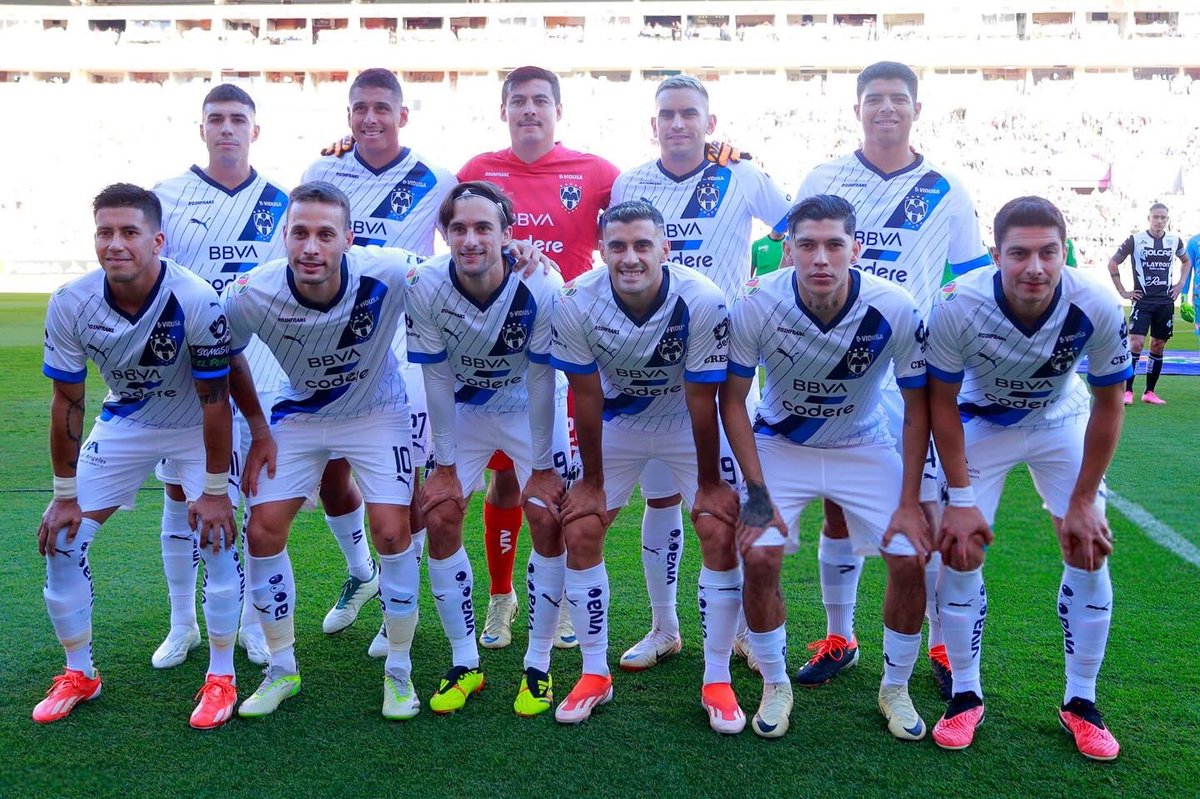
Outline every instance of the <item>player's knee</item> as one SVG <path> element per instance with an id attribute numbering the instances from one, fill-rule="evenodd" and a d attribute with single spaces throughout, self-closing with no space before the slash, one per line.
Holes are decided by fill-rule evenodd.
<path id="1" fill-rule="evenodd" d="M 527 503 L 525 507 L 525 516 L 528 522 L 532 542 L 535 550 L 544 555 L 551 556 L 561 554 L 565 545 L 562 528 L 548 510 Z"/>
<path id="2" fill-rule="evenodd" d="M 648 507 L 660 509 L 673 507 L 682 504 L 682 497 L 679 493 L 668 497 L 647 499 L 646 503 Z"/>
<path id="3" fill-rule="evenodd" d="M 594 516 L 588 516 L 566 525 L 563 531 L 565 546 L 572 555 L 581 556 L 596 556 L 602 549 L 604 533 L 604 525 Z"/>
<path id="4" fill-rule="evenodd" d="M 827 500 L 823 502 L 824 520 L 821 535 L 831 539 L 845 539 L 849 537 L 849 531 L 845 516 L 841 507 L 835 503 Z"/>
<path id="5" fill-rule="evenodd" d="M 700 517 L 695 523 L 695 528 L 706 562 L 715 556 L 720 557 L 725 556 L 734 557 L 734 550 L 735 532 L 732 526 L 712 516 L 705 515 Z"/>
<path id="6" fill-rule="evenodd" d="M 521 503 L 521 489 L 514 469 L 507 469 L 500 471 L 493 472 L 488 488 L 486 499 L 488 503 L 496 507 L 518 507 Z"/>
<path id="7" fill-rule="evenodd" d="M 447 500 L 427 510 L 424 515 L 424 524 L 430 535 L 431 541 L 435 538 L 441 539 L 450 536 L 461 536 L 464 514 L 457 502 Z"/>
<path id="8" fill-rule="evenodd" d="M 177 502 L 186 502 L 186 496 L 181 485 L 170 483 L 164 483 L 164 494 L 170 499 Z"/>
<path id="9" fill-rule="evenodd" d="M 743 562 L 745 586 L 771 584 L 777 581 L 781 570 L 782 560 L 782 547 L 772 546 L 754 546 L 744 555 Z"/>
<path id="10" fill-rule="evenodd" d="M 898 556 L 894 555 L 885 555 L 884 558 L 887 566 L 888 578 L 898 586 L 918 586 L 923 590 L 925 582 L 925 571 L 924 562 L 915 555 Z"/>

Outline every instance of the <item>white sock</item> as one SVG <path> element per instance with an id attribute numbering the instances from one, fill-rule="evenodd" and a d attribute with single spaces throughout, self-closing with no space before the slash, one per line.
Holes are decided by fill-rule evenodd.
<path id="1" fill-rule="evenodd" d="M 730 663 L 733 641 L 741 608 L 742 576 L 740 568 L 718 571 L 702 566 L 699 577 L 698 601 L 705 662 L 703 684 L 731 682 Z"/>
<path id="2" fill-rule="evenodd" d="M 683 523 L 681 505 L 676 505 L 665 508 L 655 508 L 645 505 L 642 523 L 642 564 L 653 616 L 652 627 L 670 634 L 678 634 L 680 630 L 677 609 L 678 573 L 684 550 Z"/>
<path id="3" fill-rule="evenodd" d="M 897 632 L 885 626 L 883 642 L 884 673 L 882 683 L 888 685 L 907 685 L 920 650 L 921 640 L 920 632 L 913 634 L 905 634 Z"/>
<path id="4" fill-rule="evenodd" d="M 244 589 L 244 574 L 236 548 L 223 549 L 216 554 L 206 547 L 201 553 L 205 566 L 202 603 L 210 650 L 209 674 L 234 675 L 233 651 L 236 639 Z"/>
<path id="5" fill-rule="evenodd" d="M 1090 572 L 1065 565 L 1058 598 L 1058 611 L 1064 634 L 1066 685 L 1064 704 L 1076 697 L 1095 703 L 1097 677 L 1103 661 L 1110 626 L 1113 595 L 1107 560 L 1098 570 Z"/>
<path id="6" fill-rule="evenodd" d="M 938 607 L 945 644 L 953 675 L 953 693 L 971 691 L 982 698 L 979 667 L 983 629 L 987 611 L 987 602 L 982 573 L 982 566 L 970 571 L 958 571 L 946 566 L 942 570 L 937 589 Z"/>
<path id="7" fill-rule="evenodd" d="M 447 559 L 428 558 L 429 581 L 441 622 L 452 649 L 452 665 L 475 668 L 479 666 L 478 649 L 475 640 L 475 621 L 472 598 L 473 584 L 473 573 L 465 549 L 461 547 Z"/>
<path id="8" fill-rule="evenodd" d="M 171 626 L 195 627 L 197 623 L 196 608 L 196 584 L 199 559 L 198 540 L 188 523 L 188 507 L 186 502 L 174 500 L 164 495 L 160 545 L 169 598 L 171 615 Z"/>
<path id="9" fill-rule="evenodd" d="M 96 676 L 92 657 L 92 617 L 93 587 L 87 551 L 100 525 L 93 520 L 84 518 L 73 542 L 67 543 L 65 526 L 57 533 L 53 553 L 46 557 L 47 577 L 43 592 L 47 610 L 57 637 L 65 652 L 67 667 L 82 672 L 89 677 Z"/>
<path id="10" fill-rule="evenodd" d="M 838 635 L 849 641 L 854 641 L 854 616 L 858 587 L 864 561 L 863 557 L 854 555 L 852 539 L 832 539 L 822 535 L 819 539 L 818 555 L 821 593 L 827 616 L 827 635 Z"/>
<path id="11" fill-rule="evenodd" d="M 765 684 L 789 683 L 787 671 L 786 658 L 786 625 L 782 624 L 774 630 L 763 632 L 748 631 L 748 640 L 752 651 L 757 661 Z"/>
<path id="12" fill-rule="evenodd" d="M 252 593 L 248 587 L 249 560 L 243 560 L 243 565 L 246 576 L 243 587 L 243 599 L 240 623 L 240 628 L 250 633 L 262 635 L 260 620 L 257 612 L 254 607 Z M 247 559 L 249 551 L 246 532 L 251 514 L 251 509 L 248 504 L 243 507 L 243 514 L 241 532 L 241 551 Z"/>
<path id="13" fill-rule="evenodd" d="M 384 671 L 397 677 L 409 678 L 412 670 L 410 652 L 417 621 L 417 601 L 419 589 L 419 573 L 415 547 L 411 545 L 408 549 L 396 554 L 380 555 L 380 596 L 383 607 L 384 622 L 388 633 L 388 653 Z"/>
<path id="14" fill-rule="evenodd" d="M 373 571 L 373 560 L 367 543 L 364 524 L 365 518 L 365 502 L 349 513 L 334 517 L 326 515 L 325 519 L 344 556 L 349 574 L 358 580 L 365 581 L 371 578 Z"/>
<path id="15" fill-rule="evenodd" d="M 936 589 L 942 563 L 942 557 L 940 551 L 934 551 L 928 559 L 925 570 L 926 602 L 926 616 L 928 624 L 928 633 L 927 644 L 929 650 L 944 643 L 941 623 L 937 610 L 937 600 Z"/>
<path id="16" fill-rule="evenodd" d="M 527 568 L 527 602 L 529 625 L 528 643 L 524 661 L 524 668 L 534 668 L 544 672 L 549 672 L 552 645 L 558 621 L 565 581 L 566 553 L 551 557 L 543 556 L 535 551 L 531 551 Z"/>
<path id="17" fill-rule="evenodd" d="M 411 538 L 415 553 L 415 556 L 419 567 L 424 556 L 426 540 L 426 527 L 411 534 Z"/>
<path id="18" fill-rule="evenodd" d="M 611 673 L 607 662 L 608 632 L 609 582 L 604 562 L 595 566 L 581 570 L 565 568 L 565 593 L 582 656 L 582 673 L 606 676 Z"/>
<path id="19" fill-rule="evenodd" d="M 294 615 L 296 597 L 294 575 L 286 546 L 283 551 L 271 557 L 247 557 L 250 590 L 270 653 L 270 667 L 291 674 L 299 674 L 295 656 Z"/>

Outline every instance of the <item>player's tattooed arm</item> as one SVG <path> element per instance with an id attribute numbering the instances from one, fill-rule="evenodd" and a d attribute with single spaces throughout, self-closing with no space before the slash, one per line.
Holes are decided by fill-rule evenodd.
<path id="1" fill-rule="evenodd" d="M 222 377 L 195 381 L 197 395 L 201 405 L 215 404 L 229 401 L 229 380 L 227 376 Z"/>
<path id="2" fill-rule="evenodd" d="M 53 394 L 51 404 L 51 458 L 55 474 L 64 477 L 73 476 L 76 470 L 83 441 L 83 423 L 85 392 L 85 382 L 69 383 L 54 380 Z"/>
<path id="3" fill-rule="evenodd" d="M 230 394 L 248 424 L 253 438 L 256 439 L 268 433 L 268 426 L 254 386 L 250 368 L 244 354 L 240 353 L 231 358 L 230 364 L 229 387 Z"/>

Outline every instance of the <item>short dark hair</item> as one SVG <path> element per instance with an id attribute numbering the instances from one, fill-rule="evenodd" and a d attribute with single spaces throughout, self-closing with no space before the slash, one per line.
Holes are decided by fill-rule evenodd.
<path id="1" fill-rule="evenodd" d="M 202 103 L 202 107 L 212 103 L 227 102 L 236 102 L 249 107 L 252 113 L 256 113 L 256 106 L 250 95 L 243 89 L 233 84 L 223 83 L 212 88 L 206 95 Z"/>
<path id="2" fill-rule="evenodd" d="M 1057 229 L 1061 241 L 1065 244 L 1066 238 L 1066 223 L 1061 211 L 1047 199 L 1036 196 L 1022 196 L 1013 199 L 1004 204 L 995 216 L 993 226 L 996 249 L 1000 249 L 1005 235 L 1012 227 L 1053 227 Z"/>
<path id="3" fill-rule="evenodd" d="M 156 233 L 161 230 L 162 208 L 159 198 L 151 191 L 129 183 L 115 183 L 107 186 L 94 197 L 92 205 L 94 216 L 99 210 L 111 208 L 134 208 L 142 211 L 147 221 Z"/>
<path id="4" fill-rule="evenodd" d="M 1153 214 L 1156 210 L 1160 209 L 1169 213 L 1169 209 L 1168 206 L 1161 202 L 1156 202 L 1149 208 L 1149 213 Z"/>
<path id="5" fill-rule="evenodd" d="M 629 223 L 642 220 L 647 220 L 652 222 L 658 231 L 665 234 L 665 221 L 660 211 L 646 199 L 624 201 L 607 209 L 601 216 L 599 226 L 601 236 L 603 236 L 609 223 L 615 222 L 622 223 Z"/>
<path id="6" fill-rule="evenodd" d="M 872 64 L 862 70 L 857 77 L 857 96 L 860 100 L 869 83 L 874 80 L 898 79 L 905 83 L 914 102 L 916 101 L 918 92 L 918 78 L 915 72 L 907 65 L 892 61 L 881 61 Z"/>
<path id="7" fill-rule="evenodd" d="M 803 221 L 818 221 L 827 220 L 842 221 L 845 233 L 853 237 L 856 230 L 856 215 L 854 207 L 845 199 L 837 195 L 821 194 L 808 197 L 794 204 L 786 216 L 788 235 L 792 236 L 797 225 Z"/>
<path id="8" fill-rule="evenodd" d="M 383 68 L 369 68 L 358 74 L 349 88 L 350 93 L 357 89 L 376 88 L 388 90 L 395 94 L 402 105 L 403 101 L 403 93 L 401 85 L 395 74 L 390 70 Z"/>
<path id="9" fill-rule="evenodd" d="M 660 82 L 655 91 L 655 99 L 664 91 L 678 89 L 692 90 L 698 92 L 704 99 L 706 106 L 709 102 L 709 95 L 703 83 L 697 78 L 688 74 L 681 73 L 667 78 Z"/>
<path id="10" fill-rule="evenodd" d="M 438 212 L 438 224 L 441 231 L 446 231 L 454 216 L 454 203 L 464 197 L 479 197 L 493 203 L 500 213 L 501 230 L 511 228 L 515 221 L 515 216 L 513 202 L 498 185 L 485 181 L 469 181 L 458 184 L 450 191 L 439 207 Z"/>
<path id="11" fill-rule="evenodd" d="M 549 83 L 556 104 L 561 104 L 561 91 L 559 79 L 556 73 L 541 67 L 529 65 L 516 68 L 508 73 L 502 85 L 502 103 L 507 103 L 508 97 L 513 87 L 517 84 L 533 80 L 543 80 Z"/>
<path id="12" fill-rule="evenodd" d="M 297 203 L 308 202 L 339 206 L 343 211 L 346 225 L 349 226 L 351 213 L 350 202 L 346 194 L 336 186 L 326 181 L 312 181 L 296 186 L 291 192 L 288 199 L 289 209 Z"/>

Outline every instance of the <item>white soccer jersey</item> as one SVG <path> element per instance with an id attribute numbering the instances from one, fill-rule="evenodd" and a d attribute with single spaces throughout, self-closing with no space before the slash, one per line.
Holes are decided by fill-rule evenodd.
<path id="1" fill-rule="evenodd" d="M 219 298 L 208 283 L 172 261 L 163 258 L 160 276 L 141 310 L 134 316 L 125 315 L 110 298 L 103 269 L 96 269 L 58 289 L 50 299 L 45 330 L 43 374 L 55 380 L 72 383 L 84 382 L 87 374 L 86 363 L 89 359 L 99 368 L 108 390 L 99 418 L 110 423 L 163 428 L 181 428 L 202 425 L 203 415 L 193 383 L 197 379 L 215 379 L 229 374 L 229 331 Z"/>
<path id="2" fill-rule="evenodd" d="M 550 356 L 550 334 L 554 304 L 564 283 L 557 273 L 538 270 L 526 278 L 506 270 L 504 282 L 486 303 L 479 304 L 463 290 L 455 274 L 451 258 L 447 255 L 429 260 L 409 273 L 407 299 L 409 360 L 415 364 L 448 362 L 455 375 L 455 402 L 490 412 L 528 411 L 526 380 L 529 361 L 548 365 Z"/>
<path id="3" fill-rule="evenodd" d="M 756 218 L 782 233 L 791 201 L 775 182 L 750 161 L 740 161 L 724 166 L 705 162 L 689 175 L 677 178 L 666 173 L 657 160 L 620 174 L 612 187 L 611 206 L 624 201 L 646 199 L 664 216 L 672 261 L 695 269 L 718 285 L 729 301 L 737 296 L 741 287 L 750 276 L 752 219 Z"/>
<path id="4" fill-rule="evenodd" d="M 819 165 L 808 174 L 796 194 L 797 201 L 820 193 L 840 196 L 855 206 L 857 222 L 856 239 L 863 245 L 858 264 L 862 270 L 890 280 L 909 291 L 923 314 L 927 314 L 943 279 L 947 262 L 957 275 L 990 263 L 990 257 L 983 243 L 972 199 L 960 181 L 919 155 L 914 163 L 892 174 L 881 173 L 858 152 Z"/>
<path id="5" fill-rule="evenodd" d="M 430 164 L 408 148 L 404 148 L 394 161 L 378 170 L 373 169 L 362 160 L 356 149 L 344 157 L 324 157 L 313 163 L 304 173 L 303 182 L 322 180 L 337 186 L 349 197 L 351 205 L 351 222 L 355 245 L 368 246 L 398 247 L 426 257 L 433 255 L 437 211 L 443 199 L 457 183 L 455 175 L 449 171 Z"/>
<path id="6" fill-rule="evenodd" d="M 402 250 L 352 247 L 342 259 L 341 290 L 327 306 L 316 306 L 298 296 L 287 259 L 275 260 L 238 278 L 224 293 L 231 334 L 231 348 L 236 354 L 254 334 L 263 340 L 276 357 L 288 378 L 270 412 L 271 423 L 312 419 L 348 419 L 405 407 L 405 388 L 391 343 L 405 306 L 405 276 L 419 259 Z"/>
<path id="7" fill-rule="evenodd" d="M 785 437 L 796 443 L 814 447 L 845 447 L 876 443 L 894 444 L 885 410 L 880 403 L 880 392 L 893 366 L 900 388 L 917 388 L 925 384 L 925 366 L 921 340 L 926 332 L 914 300 L 903 290 L 880 278 L 851 269 L 849 295 L 842 311 L 827 325 L 812 315 L 799 299 L 794 270 L 786 269 L 749 281 L 730 311 L 729 371 L 743 377 L 755 377 L 759 363 L 766 365 L 765 389 L 753 427 L 759 435 Z"/>
<path id="8" fill-rule="evenodd" d="M 564 286 L 554 314 L 551 363 L 560 371 L 585 374 L 599 371 L 604 393 L 604 422 L 636 431 L 667 432 L 681 429 L 689 423 L 683 382 L 724 382 L 726 370 L 729 325 L 725 298 L 718 287 L 698 272 L 672 263 L 663 265 L 663 281 L 657 300 L 646 317 L 636 319 L 615 294 L 607 269 L 592 270 Z"/>
<path id="9" fill-rule="evenodd" d="M 1126 321 L 1114 290 L 1073 269 L 1064 269 L 1051 306 L 1037 326 L 1029 329 L 1016 319 L 1004 297 L 999 270 L 993 267 L 972 272 L 945 286 L 930 315 L 927 356 L 929 376 L 947 383 L 963 382 L 959 395 L 959 408 L 963 421 L 992 426 L 1043 428 L 1060 427 L 1090 413 L 1089 395 L 1074 368 L 1082 355 L 1088 355 L 1088 382 L 1101 387 L 1124 381 L 1131 373 Z"/>

